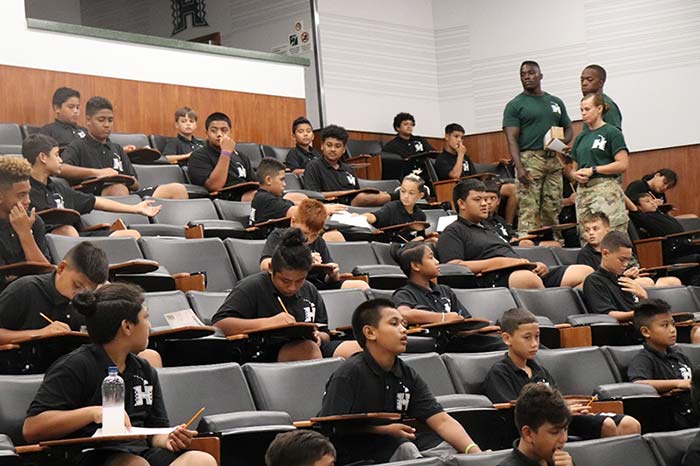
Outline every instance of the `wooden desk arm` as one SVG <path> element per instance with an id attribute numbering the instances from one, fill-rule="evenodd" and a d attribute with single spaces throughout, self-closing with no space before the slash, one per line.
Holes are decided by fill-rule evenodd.
<path id="1" fill-rule="evenodd" d="M 176 288 L 184 292 L 191 291 L 206 291 L 206 277 L 204 273 L 200 272 L 194 273 L 180 273 L 172 275 L 176 284 Z"/>
<path id="2" fill-rule="evenodd" d="M 201 451 L 210 454 L 216 461 L 217 465 L 221 465 L 220 438 L 215 436 L 209 436 L 205 437 L 197 437 L 193 438 L 189 449 L 194 450 Z"/>

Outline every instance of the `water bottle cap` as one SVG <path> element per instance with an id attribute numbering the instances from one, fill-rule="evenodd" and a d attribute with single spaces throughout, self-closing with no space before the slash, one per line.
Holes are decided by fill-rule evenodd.
<path id="1" fill-rule="evenodd" d="M 108 374 L 117 374 L 118 372 L 118 367 L 116 366 L 109 366 L 108 369 Z"/>

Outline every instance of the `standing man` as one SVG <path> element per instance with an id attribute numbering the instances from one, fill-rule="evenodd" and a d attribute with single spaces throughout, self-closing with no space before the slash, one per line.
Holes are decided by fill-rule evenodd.
<path id="1" fill-rule="evenodd" d="M 621 123 L 622 119 L 621 111 L 616 103 L 602 91 L 606 80 L 607 74 L 603 66 L 592 64 L 584 68 L 580 76 L 581 89 L 583 96 L 593 93 L 598 94 L 602 94 L 604 102 L 608 105 L 608 109 L 603 116 L 603 121 L 613 126 L 622 131 Z"/>
<path id="2" fill-rule="evenodd" d="M 518 230 L 521 235 L 532 229 L 557 224 L 561 203 L 563 188 L 562 169 L 564 165 L 562 160 L 555 152 L 543 150 L 543 137 L 552 126 L 564 127 L 565 134 L 564 141 L 567 145 L 571 141 L 573 134 L 571 123 L 562 100 L 543 91 L 541 87 L 542 74 L 539 65 L 533 61 L 524 61 L 520 68 L 520 79 L 524 90 L 507 104 L 504 111 L 503 129 L 507 139 L 510 154 L 515 166 L 517 179 L 517 196 L 519 203 L 519 213 Z"/>

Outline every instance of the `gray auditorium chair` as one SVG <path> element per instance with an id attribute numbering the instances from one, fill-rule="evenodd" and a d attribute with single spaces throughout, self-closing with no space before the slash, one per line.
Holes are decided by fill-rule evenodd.
<path id="1" fill-rule="evenodd" d="M 624 465 L 645 466 L 658 466 L 651 449 L 640 435 L 613 437 L 600 439 L 567 443 L 564 447 L 565 451 L 569 452 L 576 466 L 620 466 Z"/>
<path id="2" fill-rule="evenodd" d="M 170 327 L 165 317 L 166 313 L 190 309 L 190 304 L 183 292 L 179 290 L 171 290 L 173 291 L 155 292 L 144 293 L 144 303 L 147 307 L 149 312 L 149 320 L 153 329 Z"/>
<path id="3" fill-rule="evenodd" d="M 531 262 L 542 262 L 550 268 L 557 267 L 560 265 L 553 251 L 554 248 L 538 246 L 533 247 L 513 247 L 513 250 L 521 257 L 527 259 Z"/>
<path id="4" fill-rule="evenodd" d="M 680 430 L 669 432 L 661 432 L 645 434 L 643 437 L 651 449 L 656 459 L 659 466 L 681 466 L 681 462 L 690 444 L 700 433 L 700 429 L 696 428 Z"/>
<path id="5" fill-rule="evenodd" d="M 246 226 L 249 222 L 251 210 L 251 206 L 250 202 L 231 201 L 218 199 L 214 199 L 214 206 L 220 218 L 226 220 L 236 221 Z"/>
<path id="6" fill-rule="evenodd" d="M 244 142 L 237 142 L 235 149 L 238 153 L 246 156 L 250 161 L 252 167 L 255 171 L 263 157 L 263 154 L 261 150 L 260 145 L 256 143 Z"/>
<path id="7" fill-rule="evenodd" d="M 447 368 L 457 393 L 476 394 L 484 395 L 483 383 L 489 371 L 494 364 L 503 358 L 504 354 L 501 350 L 492 352 L 476 353 L 446 353 L 441 356 Z"/>
<path id="8" fill-rule="evenodd" d="M 209 196 L 207 189 L 201 186 L 188 183 L 181 166 L 169 164 L 168 165 L 162 164 L 152 165 L 132 164 L 136 173 L 141 188 L 154 187 L 165 184 L 172 183 L 178 183 L 183 185 L 186 189 L 190 199 L 199 198 L 208 198 Z"/>
<path id="9" fill-rule="evenodd" d="M 352 323 L 352 316 L 353 312 L 359 305 L 367 300 L 367 298 L 363 290 L 351 288 L 350 289 L 328 290 L 323 290 L 319 292 L 324 302 L 328 316 L 328 325 L 331 330 L 351 331 Z"/>
<path id="10" fill-rule="evenodd" d="M 298 176 L 293 173 L 285 173 L 285 191 L 302 191 L 304 190 L 301 180 Z M 304 191 L 305 192 L 311 192 L 309 191 Z"/>
<path id="11" fill-rule="evenodd" d="M 138 148 L 143 147 L 150 146 L 150 142 L 148 138 L 145 134 L 139 133 L 112 133 L 110 136 L 110 141 L 117 144 L 121 145 L 123 147 L 129 145 L 133 145 Z"/>
<path id="12" fill-rule="evenodd" d="M 19 460 L 19 455 L 15 451 L 14 443 L 12 441 L 8 436 L 4 434 L 0 434 L 0 465 L 7 466 L 18 464 L 21 464 Z"/>
<path id="13" fill-rule="evenodd" d="M 473 317 L 486 319 L 493 322 L 498 322 L 504 312 L 510 309 L 517 307 L 515 300 L 509 289 L 501 287 L 495 288 L 471 289 L 467 290 L 461 289 L 454 289 L 456 296 Z"/>
<path id="14" fill-rule="evenodd" d="M 26 415 L 28 409 L 43 379 L 43 374 L 37 375 L 0 375 L 0 432 L 10 437 L 15 446 L 27 444 L 26 443 L 22 434 L 22 428 Z"/>
<path id="15" fill-rule="evenodd" d="M 605 346 L 601 348 L 605 355 L 611 368 L 616 372 L 616 377 L 619 382 L 628 382 L 627 368 L 632 360 L 639 352 L 644 347 L 641 345 L 630 345 L 626 346 Z"/>
<path id="16" fill-rule="evenodd" d="M 385 265 L 391 265 L 398 266 L 398 264 L 392 255 L 391 251 L 393 247 L 392 244 L 373 241 L 371 244 L 371 246 L 379 263 Z"/>
<path id="17" fill-rule="evenodd" d="M 38 133 L 41 128 L 41 126 L 33 125 L 29 124 L 25 124 L 21 126 L 21 131 L 23 139 L 25 139 L 29 136 Z"/>
<path id="18" fill-rule="evenodd" d="M 493 451 L 476 454 L 467 455 L 463 454 L 455 455 L 452 461 L 458 466 L 497 466 L 502 461 L 509 456 L 512 450 L 510 449 L 505 449 L 503 450 Z"/>
<path id="19" fill-rule="evenodd" d="M 375 155 L 381 153 L 382 149 L 382 145 L 381 141 L 377 140 L 357 140 L 349 139 L 347 143 L 347 150 L 350 156 L 367 155 Z"/>
<path id="20" fill-rule="evenodd" d="M 210 292 L 188 291 L 186 295 L 191 306 L 195 312 L 206 325 L 211 325 L 211 320 L 212 318 L 224 302 L 229 293 L 225 292 Z"/>
<path id="21" fill-rule="evenodd" d="M 572 265 L 577 263 L 577 258 L 581 248 L 551 248 L 559 264 L 564 265 Z"/>
<path id="22" fill-rule="evenodd" d="M 242 279 L 246 277 L 260 272 L 260 260 L 266 240 L 254 240 L 227 238 L 224 242 L 226 248 L 232 260 L 238 278 Z"/>
<path id="23" fill-rule="evenodd" d="M 395 289 L 403 285 L 407 279 L 398 266 L 386 265 L 380 264 L 369 242 L 363 241 L 347 242 L 331 242 L 327 243 L 329 251 L 334 262 L 338 264 L 341 273 L 353 273 L 366 274 L 369 276 L 370 286 L 376 288 Z"/>
<path id="24" fill-rule="evenodd" d="M 677 343 L 677 348 L 686 355 L 689 359 L 692 367 L 700 366 L 700 344 L 684 343 Z"/>
<path id="25" fill-rule="evenodd" d="M 438 222 L 440 218 L 448 215 L 446 211 L 442 209 L 427 209 L 423 211 L 426 215 L 426 221 L 430 222 L 430 227 L 426 229 L 426 233 L 431 233 L 436 231 L 437 229 Z"/>
<path id="26" fill-rule="evenodd" d="M 378 180 L 358 179 L 358 184 L 361 189 L 369 188 L 373 188 L 390 194 L 400 187 L 401 184 L 399 180 Z"/>
<path id="27" fill-rule="evenodd" d="M 696 314 L 700 317 L 700 305 L 696 297 L 691 289 L 696 287 L 676 286 L 678 287 L 656 287 L 646 288 L 649 298 L 661 299 L 668 303 L 671 307 L 671 312 L 682 312 Z"/>
<path id="28" fill-rule="evenodd" d="M 220 219 L 212 201 L 207 199 L 167 200 L 158 198 L 157 203 L 162 206 L 160 212 L 156 215 L 152 219 L 155 224 L 161 224 L 174 225 L 179 227 L 201 225 L 205 237 L 224 238 L 231 236 L 245 235 L 245 224 L 241 224 L 240 222 Z"/>
<path id="29" fill-rule="evenodd" d="M 286 157 L 291 148 L 287 147 L 283 147 L 268 145 L 260 145 L 264 157 L 268 157 L 275 158 L 284 164 L 286 161 Z"/>
<path id="30" fill-rule="evenodd" d="M 160 135 L 154 134 L 149 135 L 150 146 L 156 149 L 162 153 L 169 141 L 177 138 Z"/>
<path id="31" fill-rule="evenodd" d="M 21 155 L 21 148 L 23 140 L 22 133 L 18 124 L 14 123 L 0 123 L 0 154 Z"/>
<path id="32" fill-rule="evenodd" d="M 602 350 L 597 347 L 581 347 L 538 351 L 537 361 L 549 371 L 557 382 L 558 387 L 564 395 L 592 395 L 598 386 L 618 382 Z"/>
<path id="33" fill-rule="evenodd" d="M 546 316 L 555 324 L 564 323 L 568 323 L 568 317 L 574 315 L 586 314 L 586 309 L 584 303 L 577 293 L 572 288 L 566 287 L 559 287 L 557 288 L 550 288 L 533 290 L 521 289 L 513 289 L 512 293 L 519 306 L 527 309 L 539 316 Z"/>

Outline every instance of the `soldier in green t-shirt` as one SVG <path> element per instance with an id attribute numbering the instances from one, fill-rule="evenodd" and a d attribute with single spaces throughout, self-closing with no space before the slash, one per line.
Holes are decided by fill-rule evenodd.
<path id="1" fill-rule="evenodd" d="M 597 93 L 602 94 L 604 101 L 607 105 L 608 109 L 603 116 L 603 121 L 615 127 L 621 131 L 622 117 L 621 112 L 617 104 L 608 96 L 604 94 L 603 89 L 607 76 L 605 69 L 601 65 L 592 64 L 583 69 L 580 79 L 582 93 L 584 96 L 591 93 Z"/>
<path id="2" fill-rule="evenodd" d="M 543 91 L 541 87 L 542 74 L 539 65 L 533 61 L 524 61 L 520 68 L 520 76 L 523 92 L 510 101 L 505 107 L 502 127 L 506 136 L 510 154 L 515 166 L 517 179 L 517 195 L 519 203 L 518 231 L 521 235 L 532 229 L 542 226 L 557 225 L 563 190 L 562 169 L 564 165 L 562 159 L 554 152 L 544 150 L 543 139 L 547 131 L 553 126 L 563 127 L 565 131 L 564 142 L 568 144 L 572 140 L 573 133 L 571 123 L 562 100 Z"/>
<path id="3" fill-rule="evenodd" d="M 619 178 L 628 168 L 628 153 L 625 141 L 621 131 L 602 119 L 608 107 L 600 93 L 593 93 L 585 96 L 581 102 L 582 120 L 589 128 L 580 133 L 575 140 L 570 155 L 573 160 L 573 176 L 578 183 L 576 202 L 576 214 L 578 219 L 584 219 L 597 212 L 604 212 L 609 219 L 611 229 L 627 233 L 628 217 L 624 199 L 624 193 L 621 187 Z"/>

